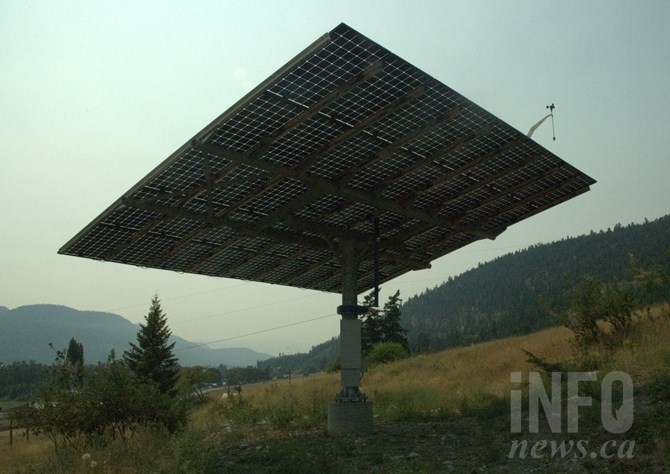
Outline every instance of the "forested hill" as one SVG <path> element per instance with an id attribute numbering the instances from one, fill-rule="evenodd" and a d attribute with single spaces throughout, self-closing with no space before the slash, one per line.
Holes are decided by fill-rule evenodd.
<path id="1" fill-rule="evenodd" d="M 634 255 L 644 267 L 670 264 L 670 214 L 654 221 L 624 226 L 618 225 L 611 229 L 547 244 L 537 245 L 490 261 L 449 280 L 441 285 L 406 300 L 402 307 L 402 320 L 414 350 L 439 349 L 516 334 L 523 334 L 557 324 L 545 308 L 544 303 L 563 301 L 568 291 L 590 274 L 602 281 L 630 278 L 630 254 Z"/>

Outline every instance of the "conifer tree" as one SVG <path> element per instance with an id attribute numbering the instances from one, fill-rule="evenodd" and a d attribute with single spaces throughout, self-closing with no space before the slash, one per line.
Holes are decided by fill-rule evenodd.
<path id="1" fill-rule="evenodd" d="M 67 350 L 65 354 L 65 361 L 73 366 L 80 365 L 78 366 L 83 366 L 84 362 L 84 349 L 83 344 L 79 342 L 73 337 L 70 341 Z"/>
<path id="2" fill-rule="evenodd" d="M 367 355 L 375 343 L 380 342 L 380 317 L 379 309 L 373 306 L 373 293 L 365 296 L 363 305 L 367 307 L 368 309 L 366 313 L 362 315 L 361 324 L 361 337 L 362 341 L 361 351 L 363 355 Z"/>
<path id="3" fill-rule="evenodd" d="M 137 336 L 137 344 L 130 343 L 131 348 L 124 353 L 124 361 L 135 374 L 142 379 L 153 381 L 158 385 L 161 393 L 172 393 L 177 382 L 179 373 L 178 359 L 173 353 L 174 343 L 168 344 L 172 332 L 167 325 L 167 318 L 163 313 L 158 295 L 154 295 L 149 312 L 145 318 L 146 324 L 141 324 Z"/>
<path id="4" fill-rule="evenodd" d="M 83 382 L 84 349 L 83 344 L 79 342 L 72 336 L 64 356 L 64 363 L 68 366 L 68 370 L 72 378 L 71 382 L 79 385 Z"/>
<path id="5" fill-rule="evenodd" d="M 391 342 L 400 344 L 409 354 L 409 345 L 407 337 L 407 332 L 402 326 L 400 321 L 401 317 L 401 311 L 400 307 L 402 302 L 399 290 L 393 295 L 391 295 L 381 311 L 379 309 L 372 306 L 373 294 L 366 295 L 364 301 L 364 305 L 368 307 L 368 311 L 362 316 L 362 354 L 368 355 L 374 344 L 381 342 Z"/>
<path id="6" fill-rule="evenodd" d="M 409 354 L 409 345 L 407 337 L 407 330 L 402 327 L 401 322 L 401 311 L 400 307 L 402 303 L 400 296 L 400 291 L 398 290 L 394 295 L 390 296 L 383 309 L 384 315 L 382 322 L 382 341 L 385 342 L 399 343 Z"/>

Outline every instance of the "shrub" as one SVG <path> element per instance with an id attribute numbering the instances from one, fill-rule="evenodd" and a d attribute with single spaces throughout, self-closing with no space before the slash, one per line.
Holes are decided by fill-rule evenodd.
<path id="1" fill-rule="evenodd" d="M 340 371 L 341 369 L 341 363 L 339 355 L 338 355 L 335 359 L 326 365 L 325 369 L 326 373 L 335 373 Z"/>
<path id="2" fill-rule="evenodd" d="M 368 356 L 368 362 L 372 365 L 384 364 L 409 357 L 409 353 L 407 351 L 400 343 L 386 342 L 373 344 Z"/>
<path id="3" fill-rule="evenodd" d="M 573 332 L 578 346 L 584 348 L 603 341 L 605 334 L 599 325 L 599 321 L 605 321 L 611 324 L 612 330 L 611 335 L 615 340 L 627 334 L 632 325 L 633 315 L 638 306 L 631 287 L 627 285 L 612 283 L 603 283 L 589 276 L 582 284 L 573 290 L 569 296 L 570 308 L 561 315 L 562 323 Z"/>
<path id="4" fill-rule="evenodd" d="M 73 447 L 83 445 L 103 444 L 114 439 L 124 440 L 142 426 L 158 425 L 172 433 L 184 426 L 187 418 L 186 407 L 182 400 L 160 391 L 158 384 L 139 378 L 122 362 L 111 359 L 108 363 L 88 368 L 84 371 L 82 380 L 73 389 L 69 364 L 57 365 L 54 369 L 55 374 L 51 382 L 41 387 L 37 398 L 14 413 L 17 424 L 35 434 L 46 434 L 52 442 L 56 451 L 62 446 Z"/>
<path id="5" fill-rule="evenodd" d="M 494 394 L 479 390 L 477 390 L 460 399 L 459 410 L 462 415 L 483 420 L 489 420 L 508 413 L 510 404 L 509 400 L 504 397 L 501 397 Z"/>

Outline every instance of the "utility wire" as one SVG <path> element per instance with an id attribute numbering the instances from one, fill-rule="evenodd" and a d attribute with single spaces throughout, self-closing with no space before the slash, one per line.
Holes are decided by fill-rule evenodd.
<path id="1" fill-rule="evenodd" d="M 239 335 L 217 340 L 196 344 L 190 346 L 175 348 L 175 351 L 191 349 L 208 345 L 247 337 L 290 327 L 336 316 L 338 314 L 332 313 L 327 315 L 296 322 Z M 269 306 L 314 296 L 312 294 L 308 294 L 292 298 L 287 299 L 230 311 L 222 314 L 213 315 L 186 321 L 173 322 L 172 326 L 186 323 L 190 323 L 225 316 L 232 314 Z M 171 301 L 225 290 L 232 289 L 248 284 L 250 282 L 244 282 L 239 284 L 227 287 L 219 288 L 202 292 L 193 293 L 169 298 L 163 301 Z M 404 283 L 445 280 L 444 276 L 435 278 L 410 280 Z M 108 310 L 110 312 L 140 306 L 146 305 L 146 302 Z M 489 250 L 495 250 L 515 248 L 519 248 L 521 246 L 508 246 Z"/>
<path id="2" fill-rule="evenodd" d="M 277 301 L 273 301 L 268 303 L 252 306 L 229 311 L 222 313 L 203 317 L 199 318 L 189 319 L 185 321 L 179 321 L 171 324 L 176 325 L 217 318 L 227 316 L 231 314 L 248 311 L 260 308 L 271 306 L 300 299 L 302 299 L 313 296 L 315 296 L 311 294 L 307 294 L 287 299 Z"/>
<path id="3" fill-rule="evenodd" d="M 304 320 L 284 325 L 239 335 L 221 339 L 193 345 L 179 348 L 175 348 L 175 352 L 181 350 L 185 350 L 205 346 L 216 343 L 224 342 L 237 339 L 260 334 L 273 331 L 311 322 L 323 319 L 332 317 L 337 315 L 335 312 L 330 314 L 306 320 Z"/>
<path id="4" fill-rule="evenodd" d="M 196 296 L 202 295 L 210 293 L 232 289 L 249 284 L 249 282 L 244 282 L 231 286 L 227 287 L 223 287 L 205 291 L 193 293 L 188 294 L 165 299 L 161 298 L 161 301 L 171 301 Z M 109 309 L 108 308 L 107 312 L 111 312 L 142 306 L 147 306 L 147 302 L 142 302 L 144 303 L 140 303 Z"/>

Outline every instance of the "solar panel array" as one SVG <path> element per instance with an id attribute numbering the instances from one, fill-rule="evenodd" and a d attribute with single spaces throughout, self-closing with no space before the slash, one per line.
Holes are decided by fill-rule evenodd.
<path id="1" fill-rule="evenodd" d="M 587 191 L 595 181 L 461 95 L 354 30 L 343 24 L 323 36 L 169 157 L 63 247 L 59 253 L 141 266 L 336 292 L 341 291 L 341 264 L 338 252 L 343 242 L 355 242 L 361 261 L 357 288 L 362 292 L 374 286 L 373 221 L 379 221 L 380 282 L 384 282 L 411 270 L 429 267 L 431 261 L 481 238 L 494 238 L 511 225 Z"/>

